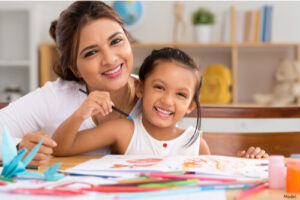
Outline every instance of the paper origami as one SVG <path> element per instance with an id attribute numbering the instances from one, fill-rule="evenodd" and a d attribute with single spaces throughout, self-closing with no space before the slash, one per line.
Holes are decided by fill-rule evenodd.
<path id="1" fill-rule="evenodd" d="M 1 176 L 8 178 L 10 177 L 17 176 L 42 179 L 49 180 L 57 180 L 63 177 L 65 175 L 56 173 L 62 163 L 58 163 L 51 166 L 42 174 L 34 171 L 26 171 L 26 167 L 34 157 L 37 152 L 42 144 L 43 140 L 42 139 L 22 161 L 22 159 L 27 151 L 28 149 L 24 148 L 18 151 L 9 133 L 8 129 L 4 125 L 4 129 L 2 137 L 2 143 L 1 148 L 3 167 L 1 174 Z"/>

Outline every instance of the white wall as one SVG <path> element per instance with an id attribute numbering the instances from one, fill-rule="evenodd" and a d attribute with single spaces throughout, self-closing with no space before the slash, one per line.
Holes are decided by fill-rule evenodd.
<path id="1" fill-rule="evenodd" d="M 213 42 L 219 42 L 221 35 L 222 13 L 230 8 L 231 5 L 235 5 L 237 10 L 260 9 L 264 4 L 273 5 L 273 34 L 272 36 L 273 42 L 300 42 L 300 2 L 278 2 L 280 1 L 273 2 L 269 1 L 265 2 L 245 2 L 247 1 L 239 2 L 224 1 L 220 2 L 196 1 L 183 1 L 184 7 L 184 18 L 186 25 L 186 35 L 185 42 L 194 42 L 194 31 L 191 22 L 191 13 L 199 7 L 203 7 L 211 9 L 216 15 L 216 22 L 214 29 Z M 141 42 L 172 42 L 172 35 L 174 19 L 173 14 L 173 1 L 144 1 L 143 3 L 145 11 L 142 22 L 136 27 L 130 30 L 131 34 Z M 57 18 L 62 10 L 73 2 L 27 2 L 36 6 L 37 6 L 38 26 L 38 37 L 40 42 L 52 42 L 48 33 L 50 22 Z M 106 2 L 110 5 L 114 2 Z"/>

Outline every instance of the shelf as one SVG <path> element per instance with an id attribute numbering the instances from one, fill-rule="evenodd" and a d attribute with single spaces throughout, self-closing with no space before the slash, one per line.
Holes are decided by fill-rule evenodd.
<path id="1" fill-rule="evenodd" d="M 150 54 L 153 49 L 158 49 L 169 46 L 178 48 L 184 51 L 193 57 L 200 66 L 203 71 L 205 67 L 214 63 L 218 63 L 226 66 L 231 70 L 232 78 L 232 101 L 228 104 L 201 104 L 201 106 L 215 106 L 219 107 L 226 106 L 261 107 L 261 105 L 251 102 L 255 93 L 271 93 L 273 86 L 273 75 L 280 61 L 284 59 L 292 59 L 300 61 L 300 44 L 296 43 L 208 43 L 204 44 L 200 43 L 133 43 L 132 46 L 134 58 L 134 72 L 137 72 L 146 56 Z M 51 49 L 55 49 L 55 44 L 44 44 Z M 47 61 L 48 65 L 43 66 L 48 66 L 45 74 L 49 74 L 49 66 L 50 61 Z M 297 104 L 287 106 L 299 106 Z M 50 80 L 47 77 L 45 81 Z"/>
<path id="2" fill-rule="evenodd" d="M 26 60 L 0 60 L 0 67 L 28 67 L 29 65 L 30 61 Z"/>
<path id="3" fill-rule="evenodd" d="M 155 47 L 168 47 L 166 46 L 173 47 L 296 47 L 300 45 L 300 44 L 290 43 L 132 43 L 132 47 L 136 48 Z"/>

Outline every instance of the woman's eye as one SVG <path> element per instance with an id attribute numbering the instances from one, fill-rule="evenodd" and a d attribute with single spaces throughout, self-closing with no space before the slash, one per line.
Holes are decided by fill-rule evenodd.
<path id="1" fill-rule="evenodd" d="M 116 39 L 114 39 L 111 43 L 111 45 L 114 45 L 119 43 L 123 40 L 119 38 Z"/>
<path id="2" fill-rule="evenodd" d="M 88 52 L 84 55 L 85 59 L 87 57 L 89 57 L 97 53 L 99 51 L 95 50 L 93 50 Z"/>

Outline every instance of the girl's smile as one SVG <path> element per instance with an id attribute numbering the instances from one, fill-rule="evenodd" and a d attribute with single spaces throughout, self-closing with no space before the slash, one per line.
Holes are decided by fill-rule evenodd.
<path id="1" fill-rule="evenodd" d="M 170 110 L 165 109 L 155 106 L 154 107 L 155 111 L 156 110 L 157 115 L 163 118 L 170 118 L 173 114 L 174 116 L 174 112 L 168 111 Z"/>

